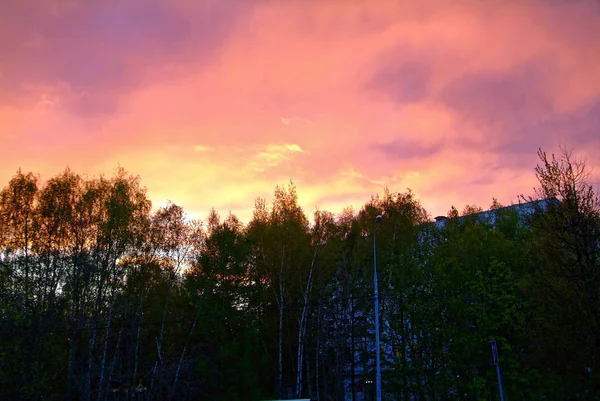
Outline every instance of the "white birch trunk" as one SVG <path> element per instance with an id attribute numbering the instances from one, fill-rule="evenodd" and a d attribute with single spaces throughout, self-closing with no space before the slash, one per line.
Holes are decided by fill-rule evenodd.
<path id="1" fill-rule="evenodd" d="M 321 327 L 322 323 L 321 322 L 321 307 L 320 303 L 318 308 L 317 325 L 317 342 L 316 346 L 315 365 L 315 371 L 316 379 L 315 377 L 316 387 L 316 397 L 317 401 L 320 401 L 320 384 L 319 386 L 320 378 L 320 366 L 319 362 L 320 358 L 320 347 Z"/>
<path id="2" fill-rule="evenodd" d="M 160 361 L 162 365 L 161 349 L 162 343 L 167 310 L 171 292 L 171 287 L 172 283 L 169 283 L 169 286 L 167 294 L 161 323 L 161 327 L 158 338 L 156 338 L 157 352 L 157 360 L 156 360 L 153 368 L 150 386 L 150 389 L 152 392 L 159 361 Z"/>
<path id="3" fill-rule="evenodd" d="M 103 393 L 104 383 L 103 384 L 106 359 L 108 344 L 109 336 L 112 318 L 113 306 L 116 289 L 115 289 L 114 284 L 111 291 L 111 295 L 109 308 L 109 312 L 107 320 L 107 324 L 105 338 L 103 350 L 103 355 L 100 368 L 99 386 L 98 391 L 98 395 L 97 400 L 101 401 Z M 116 282 L 117 270 L 116 272 L 116 265 L 113 275 L 113 281 Z"/>
<path id="4" fill-rule="evenodd" d="M 297 374 L 296 377 L 296 396 L 300 399 L 302 391 L 303 359 L 304 341 L 306 326 L 308 302 L 312 284 L 312 277 L 317 255 L 317 248 L 315 247 L 306 288 L 304 295 L 304 303 L 301 316 L 298 332 Z"/>
<path id="5" fill-rule="evenodd" d="M 122 327 L 121 329 L 118 336 L 113 359 L 110 366 L 109 371 L 108 377 L 107 379 L 109 383 L 110 384 L 118 356 L 119 348 L 122 336 L 122 334 L 124 330 Z M 101 391 L 103 391 L 102 388 Z"/>
<path id="6" fill-rule="evenodd" d="M 133 378 L 132 382 L 135 384 L 137 377 L 138 365 L 139 345 L 141 326 L 141 324 L 143 317 L 141 309 L 142 305 L 143 298 L 141 293 L 137 312 L 139 315 L 138 319 L 136 319 L 138 323 L 134 355 L 134 371 Z"/>
<path id="7" fill-rule="evenodd" d="M 88 350 L 88 369 L 86 378 L 85 399 L 87 400 L 91 400 L 91 380 L 93 361 L 93 351 L 95 347 L 96 338 L 97 334 L 97 324 L 98 323 L 94 322 L 92 332 L 92 336 L 90 340 L 90 344 Z"/>
<path id="8" fill-rule="evenodd" d="M 173 395 L 175 391 L 181 367 L 182 362 L 184 358 L 187 348 L 188 345 L 193 333 L 196 326 L 199 315 L 199 311 L 195 317 L 192 327 L 190 330 L 188 338 L 184 347 L 177 367 L 174 381 L 173 385 L 169 399 L 172 399 Z"/>

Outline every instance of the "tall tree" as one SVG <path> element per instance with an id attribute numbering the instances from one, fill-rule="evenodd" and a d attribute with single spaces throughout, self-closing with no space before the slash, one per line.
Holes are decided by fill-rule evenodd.
<path id="1" fill-rule="evenodd" d="M 19 169 L 8 185 L 0 193 L 0 247 L 2 251 L 1 259 L 4 279 L 3 298 L 0 308 L 0 312 L 10 314 L 12 322 L 18 327 L 28 326 L 37 320 L 35 308 L 36 300 L 34 284 L 37 275 L 31 251 L 37 233 L 34 228 L 39 179 L 31 173 L 25 174 Z M 31 372 L 26 371 L 28 365 L 36 365 L 34 357 L 35 343 L 40 340 L 35 334 L 29 331 L 24 331 L 22 341 L 19 347 L 23 355 L 24 363 L 15 363 L 15 375 L 22 375 L 18 388 L 26 394 L 33 389 L 35 378 Z M 9 378 L 10 370 L 6 369 Z"/>
<path id="2" fill-rule="evenodd" d="M 546 339 L 535 345 L 538 355 L 555 355 L 538 361 L 539 364 L 550 364 L 555 372 L 564 378 L 564 398 L 580 396 L 593 400 L 600 396 L 600 200 L 590 181 L 590 172 L 583 160 L 576 159 L 571 152 L 563 148 L 559 156 L 551 155 L 540 149 L 538 153 L 540 162 L 535 171 L 540 185 L 535 191 L 535 196 L 525 200 L 536 201 L 536 213 L 531 221 L 535 234 L 536 245 L 534 255 L 537 265 L 535 285 L 532 289 L 540 312 L 545 318 L 538 322 L 536 331 Z"/>
<path id="3" fill-rule="evenodd" d="M 301 314 L 298 327 L 297 356 L 296 383 L 296 388 L 295 392 L 297 397 L 301 397 L 303 388 L 304 359 L 306 336 L 309 308 L 309 303 L 312 293 L 314 277 L 316 273 L 317 265 L 317 258 L 321 249 L 332 239 L 335 225 L 333 213 L 316 210 L 314 217 L 314 224 L 311 230 L 311 239 L 312 256 L 308 270 L 308 275 L 304 292 L 302 295 L 302 301 Z"/>
<path id="4" fill-rule="evenodd" d="M 2 243 L 5 253 L 5 258 L 14 257 L 19 261 L 17 270 L 13 274 L 16 279 L 14 285 L 22 289 L 23 299 L 23 306 L 27 309 L 32 307 L 30 249 L 36 233 L 33 229 L 36 197 L 38 192 L 38 178 L 31 173 L 25 174 L 19 169 L 16 175 L 10 181 L 8 187 L 4 188 L 0 194 L 0 231 L 2 231 L 3 243 Z"/>
<path id="5" fill-rule="evenodd" d="M 303 289 L 306 282 L 311 260 L 309 227 L 308 220 L 299 204 L 295 185 L 291 181 L 287 188 L 278 185 L 275 189 L 271 210 L 268 210 L 263 200 L 257 201 L 253 219 L 249 225 L 249 237 L 254 244 L 253 258 L 261 267 L 270 289 L 275 295 L 278 315 L 277 322 L 276 372 L 277 372 L 275 388 L 278 396 L 283 396 L 285 387 L 289 385 L 293 391 L 295 387 L 295 380 L 284 383 L 284 370 L 289 366 L 291 371 L 295 371 L 297 364 L 292 360 L 285 358 L 284 354 L 287 347 L 295 348 L 293 332 L 295 331 L 295 313 L 285 314 L 293 304 L 297 305 L 301 303 Z M 285 325 L 288 321 L 290 326 Z"/>
<path id="6" fill-rule="evenodd" d="M 168 315 L 172 307 L 172 297 L 183 271 L 193 260 L 193 250 L 197 242 L 195 238 L 198 234 L 193 228 L 193 223 L 187 221 L 183 208 L 172 203 L 168 203 L 165 207 L 161 208 L 154 213 L 151 220 L 151 230 L 152 240 L 156 247 L 153 253 L 159 265 L 166 284 L 166 294 L 163 303 L 160 327 L 155 340 L 156 357 L 150 379 L 150 390 L 153 395 L 168 394 L 167 388 L 169 381 L 166 377 L 167 362 L 164 358 L 165 354 L 164 344 L 165 328 Z"/>
<path id="7" fill-rule="evenodd" d="M 266 370 L 265 357 L 259 337 L 259 322 L 256 318 L 253 300 L 256 294 L 256 286 L 252 284 L 249 257 L 250 245 L 246 239 L 243 227 L 237 218 L 231 214 L 222 222 L 216 211 L 212 210 L 208 218 L 206 238 L 197 259 L 185 275 L 185 285 L 196 317 L 200 316 L 199 323 L 190 339 L 190 346 L 195 352 L 196 373 L 202 378 L 202 392 L 208 398 L 218 400 L 258 399 L 262 394 L 259 373 Z"/>
<path id="8" fill-rule="evenodd" d="M 303 282 L 302 276 L 303 260 L 301 254 L 309 250 L 308 243 L 308 221 L 302 209 L 298 203 L 298 197 L 295 186 L 291 181 L 287 189 L 278 185 L 275 190 L 273 204 L 271 212 L 271 227 L 276 253 L 276 261 L 278 268 L 274 272 L 277 279 L 277 301 L 279 312 L 278 337 L 278 374 L 277 385 L 279 394 L 283 396 L 284 382 L 283 377 L 284 367 L 283 363 L 284 355 L 284 318 L 287 296 L 294 296 L 293 291 L 298 289 L 292 286 Z"/>

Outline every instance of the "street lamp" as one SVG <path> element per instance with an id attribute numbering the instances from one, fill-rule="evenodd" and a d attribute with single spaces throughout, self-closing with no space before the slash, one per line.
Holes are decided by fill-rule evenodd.
<path id="1" fill-rule="evenodd" d="M 376 231 L 377 227 L 375 227 L 373 231 L 373 242 L 374 264 L 374 299 L 375 319 L 376 351 L 376 401 L 382 401 L 381 382 L 380 357 L 380 349 L 379 326 L 379 308 L 378 285 L 377 267 L 376 250 Z M 375 223 L 378 224 L 381 222 L 383 216 L 379 215 L 376 218 Z"/>

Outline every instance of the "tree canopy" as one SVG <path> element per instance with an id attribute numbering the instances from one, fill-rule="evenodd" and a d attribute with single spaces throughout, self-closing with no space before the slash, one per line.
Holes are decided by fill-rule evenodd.
<path id="1" fill-rule="evenodd" d="M 496 339 L 506 399 L 600 399 L 600 201 L 585 164 L 564 150 L 557 157 L 540 150 L 535 174 L 540 185 L 518 205 L 504 206 L 491 194 L 489 211 L 477 205 L 451 206 L 446 220 L 434 222 L 412 191 L 394 192 L 386 189 L 366 202 L 357 212 L 348 207 L 338 215 L 318 209 L 310 219 L 300 205 L 295 183 L 276 187 L 271 200 L 257 199 L 252 220 L 245 225 L 234 215 L 221 216 L 213 209 L 205 221 L 190 220 L 181 206 L 170 203 L 153 209 L 140 178 L 120 169 L 111 177 L 86 178 L 68 169 L 43 183 L 38 175 L 18 171 L 0 193 L 0 394 L 6 399 L 124 399 L 257 400 L 272 398 L 310 398 L 314 400 L 358 400 L 373 397 L 375 372 L 373 285 L 373 256 L 376 251 L 379 276 L 383 390 L 385 399 L 498 399 L 498 382 L 489 343 Z M 377 215 L 384 215 L 381 224 L 374 224 Z"/>

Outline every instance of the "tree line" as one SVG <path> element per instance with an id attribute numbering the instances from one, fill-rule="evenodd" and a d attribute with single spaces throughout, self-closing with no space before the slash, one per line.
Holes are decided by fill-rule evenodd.
<path id="1" fill-rule="evenodd" d="M 154 211 L 139 177 L 120 169 L 111 177 L 87 178 L 68 169 L 43 183 L 38 176 L 19 170 L 0 193 L 0 395 L 7 399 L 132 399 L 249 400 L 302 397 L 325 401 L 371 399 L 374 389 L 373 236 L 376 230 L 380 302 L 383 391 L 386 399 L 498 399 L 498 384 L 489 345 L 492 339 L 497 341 L 507 399 L 598 399 L 600 395 L 600 202 L 585 165 L 564 151 L 556 157 L 539 150 L 540 161 L 535 171 L 540 186 L 521 201 L 530 202 L 535 212 L 525 215 L 494 200 L 486 215 L 479 206 L 467 205 L 460 213 L 453 206 L 443 224 L 436 224 L 411 191 L 398 193 L 387 190 L 373 197 L 357 211 L 348 208 L 338 214 L 317 210 L 310 220 L 299 204 L 295 184 L 276 187 L 271 201 L 256 199 L 252 220 L 245 225 L 234 215 L 221 216 L 213 209 L 205 221 L 189 220 L 181 206 L 170 203 Z M 534 200 L 555 199 L 542 209 Z M 374 224 L 377 215 L 385 216 L 380 224 Z M 493 222 L 480 216 L 494 214 Z"/>

